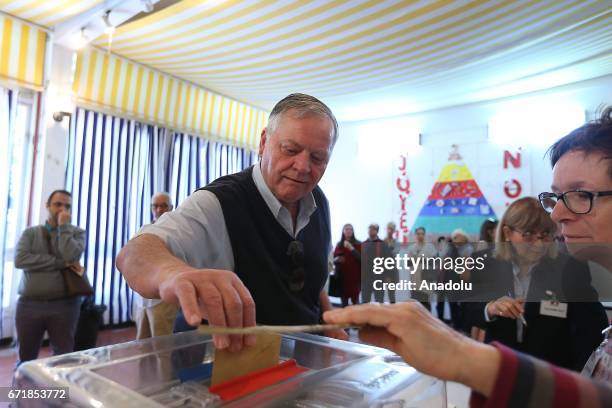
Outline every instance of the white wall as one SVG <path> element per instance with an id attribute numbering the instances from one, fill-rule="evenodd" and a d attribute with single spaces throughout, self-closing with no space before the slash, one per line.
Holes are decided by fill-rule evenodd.
<path id="1" fill-rule="evenodd" d="M 602 104 L 612 104 L 612 75 L 524 96 L 432 111 L 393 118 L 407 134 L 416 131 L 422 134 L 422 151 L 414 154 L 409 160 L 420 170 L 412 171 L 410 205 L 408 211 L 410 228 L 432 187 L 440 169 L 434 165 L 434 161 L 444 160 L 451 144 L 459 143 L 465 146 L 484 146 L 488 144 L 488 126 L 491 119 L 497 114 L 527 103 L 537 106 L 546 106 L 559 101 L 572 102 L 582 107 L 587 112 L 587 118 L 592 118 L 596 109 Z M 390 159 L 382 161 L 372 157 L 368 162 L 358 157 L 358 138 L 364 129 L 374 129 L 378 125 L 388 127 L 388 120 L 340 123 L 340 137 L 333 153 L 332 158 L 321 184 L 330 201 L 333 241 L 338 240 L 342 225 L 347 222 L 353 222 L 358 239 L 364 239 L 368 224 L 373 221 L 382 225 L 391 220 L 397 221 L 399 206 L 395 181 L 397 163 Z M 530 192 L 549 190 L 551 177 L 550 167 L 543 155 L 547 147 L 531 147 L 523 149 L 528 155 Z M 476 180 L 490 175 L 486 169 L 471 169 Z M 485 195 L 494 195 L 494 191 L 485 192 L 486 186 L 481 186 Z M 501 172 L 491 176 L 495 177 L 505 177 Z M 541 120 L 555 120 L 547 116 Z M 378 138 L 382 135 L 371 135 Z"/>
<path id="2" fill-rule="evenodd" d="M 33 206 L 33 217 L 31 221 L 33 225 L 37 224 L 48 217 L 45 205 L 46 199 L 51 192 L 57 189 L 63 189 L 65 180 L 65 164 L 68 144 L 69 128 L 69 118 L 65 117 L 60 124 L 53 119 L 53 113 L 59 111 L 74 112 L 74 105 L 71 95 L 73 71 L 73 62 L 74 52 L 54 44 L 50 74 L 43 101 L 41 127 L 42 131 L 37 161 L 37 170 Z"/>

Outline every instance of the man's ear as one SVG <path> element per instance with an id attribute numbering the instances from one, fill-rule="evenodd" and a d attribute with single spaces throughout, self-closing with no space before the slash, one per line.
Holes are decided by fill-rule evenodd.
<path id="1" fill-rule="evenodd" d="M 260 158 L 262 157 L 265 146 L 267 139 L 267 127 L 262 130 L 262 131 L 260 139 L 258 154 Z"/>

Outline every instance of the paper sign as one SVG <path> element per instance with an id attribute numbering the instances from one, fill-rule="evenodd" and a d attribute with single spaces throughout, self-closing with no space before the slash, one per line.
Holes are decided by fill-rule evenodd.
<path id="1" fill-rule="evenodd" d="M 564 303 L 548 301 L 542 301 L 540 304 L 540 314 L 543 315 L 561 318 L 567 318 L 567 312 L 568 304 Z"/>

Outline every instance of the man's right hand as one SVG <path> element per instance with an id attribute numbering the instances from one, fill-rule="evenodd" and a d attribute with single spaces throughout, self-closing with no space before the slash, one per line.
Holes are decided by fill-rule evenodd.
<path id="1" fill-rule="evenodd" d="M 59 212 L 57 218 L 58 216 L 57 222 L 59 226 L 65 225 L 70 223 L 71 215 L 70 211 L 63 209 L 63 210 Z"/>
<path id="2" fill-rule="evenodd" d="M 232 327 L 236 328 L 254 326 L 256 322 L 255 315 L 255 304 L 249 291 L 235 273 L 226 270 L 186 268 L 167 277 L 159 286 L 159 294 L 162 300 L 169 303 L 180 304 L 186 320 L 190 325 L 195 326 L 199 325 L 202 319 L 207 319 L 211 326 Z M 255 343 L 255 336 L 251 335 L 214 335 L 214 341 L 216 349 L 224 349 L 229 347 L 230 351 L 239 351 L 244 345 L 248 346 Z"/>

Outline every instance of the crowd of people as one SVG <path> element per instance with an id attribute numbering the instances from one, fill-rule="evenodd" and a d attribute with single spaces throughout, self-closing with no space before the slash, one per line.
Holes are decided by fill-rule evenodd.
<path id="1" fill-rule="evenodd" d="M 388 223 L 384 239 L 379 238 L 379 224 L 369 224 L 367 238 L 359 242 L 352 224 L 345 224 L 332 256 L 343 308 L 333 309 L 326 287 L 331 243 L 329 203 L 319 185 L 338 137 L 338 125 L 332 111 L 316 97 L 294 93 L 276 104 L 261 135 L 258 163 L 241 172 L 222 177 L 193 193 L 174 211 L 169 196 L 161 194 L 152 197 L 154 222 L 145 226 L 121 249 L 116 264 L 132 289 L 153 302 L 142 301 L 138 315 L 139 338 L 168 332 L 178 308 L 173 332 L 193 329 L 204 321 L 213 326 L 243 327 L 258 324 L 283 325 L 329 323 L 359 325 L 362 340 L 393 350 L 420 371 L 443 379 L 461 382 L 474 389 L 473 403 L 492 406 L 612 406 L 612 387 L 589 377 L 612 380 L 612 369 L 604 359 L 592 363 L 587 376 L 578 376 L 608 323 L 585 261 L 594 261 L 612 271 L 612 236 L 609 227 L 612 216 L 612 109 L 608 108 L 598 121 L 586 124 L 552 146 L 553 191 L 522 198 L 509 205 L 500 220 L 485 220 L 478 240 L 459 229 L 428 243 L 426 228 L 415 228 L 413 241 L 404 246 L 397 242 L 394 223 Z M 71 193 L 58 189 L 47 200 L 49 216 L 45 223 L 23 232 L 14 264 L 25 271 L 16 312 L 20 362 L 36 358 L 45 329 L 56 353 L 71 352 L 80 299 L 66 291 L 66 273 L 83 274 L 79 261 L 85 246 L 85 231 L 70 224 Z M 410 258 L 484 259 L 483 269 L 469 268 L 464 274 L 442 268 L 432 269 L 413 263 L 408 267 L 411 281 L 469 281 L 475 288 L 472 293 L 412 289 L 410 295 L 414 301 L 397 302 L 395 290 L 374 290 L 374 279 L 389 283 L 399 282 L 401 270 L 392 267 L 377 275 L 372 274 L 374 259 L 399 256 Z M 253 335 L 214 335 L 215 348 L 236 351 L 257 341 Z M 321 334 L 338 339 L 349 339 L 346 332 L 337 328 Z M 563 245 L 554 239 L 561 234 Z"/>

